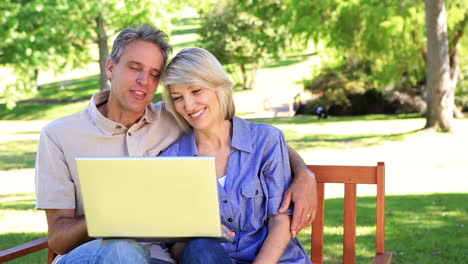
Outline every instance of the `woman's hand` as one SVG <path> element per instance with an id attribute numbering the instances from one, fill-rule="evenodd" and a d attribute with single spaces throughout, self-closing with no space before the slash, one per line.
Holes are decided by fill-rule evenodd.
<path id="1" fill-rule="evenodd" d="M 317 205 L 317 192 L 316 181 L 314 173 L 310 171 L 301 158 L 292 148 L 288 147 L 288 152 L 290 159 L 291 167 L 293 175 L 293 181 L 290 187 L 285 193 L 279 212 L 280 214 L 286 212 L 292 201 L 294 204 L 294 209 L 291 227 L 291 236 L 296 237 L 300 230 L 310 225 L 313 221 L 315 217 Z"/>

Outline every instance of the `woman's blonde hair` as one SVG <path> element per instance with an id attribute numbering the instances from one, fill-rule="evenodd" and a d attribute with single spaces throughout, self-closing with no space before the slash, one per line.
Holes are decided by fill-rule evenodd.
<path id="1" fill-rule="evenodd" d="M 235 108 L 233 100 L 232 83 L 223 67 L 213 54 L 202 48 L 195 47 L 181 50 L 170 62 L 167 66 L 163 74 L 162 81 L 164 85 L 163 97 L 167 108 L 174 116 L 178 122 L 186 131 L 190 131 L 190 125 L 186 122 L 184 118 L 175 111 L 174 104 L 170 95 L 170 85 L 187 86 L 200 86 L 206 88 L 215 90 L 219 99 L 221 113 L 226 120 L 231 120 L 235 113 Z"/>

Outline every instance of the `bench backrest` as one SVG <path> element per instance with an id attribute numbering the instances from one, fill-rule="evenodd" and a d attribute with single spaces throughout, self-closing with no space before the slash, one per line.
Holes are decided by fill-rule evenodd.
<path id="1" fill-rule="evenodd" d="M 340 183 L 344 184 L 344 222 L 343 227 L 344 231 L 343 238 L 343 263 L 348 264 L 356 263 L 356 205 L 357 201 L 356 188 L 356 184 L 374 184 L 377 188 L 376 211 L 376 259 L 384 259 L 383 263 L 389 263 L 391 260 L 391 253 L 385 252 L 385 188 L 385 166 L 383 162 L 379 162 L 376 166 L 342 166 L 310 165 L 309 167 L 315 174 L 317 182 L 317 187 L 318 203 L 316 217 L 312 225 L 311 246 L 311 258 L 314 264 L 319 264 L 323 263 L 324 234 L 324 192 L 326 183 Z"/>

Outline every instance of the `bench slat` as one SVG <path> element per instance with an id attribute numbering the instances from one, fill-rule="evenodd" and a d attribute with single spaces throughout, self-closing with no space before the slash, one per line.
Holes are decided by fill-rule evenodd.
<path id="1" fill-rule="evenodd" d="M 356 247 L 356 205 L 357 199 L 356 188 L 356 184 L 345 184 L 344 210 L 344 223 L 343 246 L 343 263 L 355 264 L 356 255 L 355 251 Z"/>
<path id="2" fill-rule="evenodd" d="M 323 262 L 324 230 L 324 210 L 325 206 L 324 199 L 324 183 L 317 183 L 317 200 L 318 202 L 316 212 L 316 217 L 312 225 L 312 229 L 311 250 L 312 254 L 311 255 L 312 262 L 315 264 L 322 264 Z"/>

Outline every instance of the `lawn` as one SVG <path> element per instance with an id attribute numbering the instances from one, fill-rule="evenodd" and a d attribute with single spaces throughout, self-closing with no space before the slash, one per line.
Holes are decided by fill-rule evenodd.
<path id="1" fill-rule="evenodd" d="M 250 120 L 276 126 L 285 133 L 288 144 L 298 151 L 308 164 L 349 164 L 361 165 L 374 164 L 379 161 L 385 161 L 387 170 L 386 249 L 394 252 L 394 263 L 468 263 L 467 231 L 468 217 L 468 182 L 467 178 L 468 158 L 465 151 L 468 144 L 468 119 L 456 119 L 457 132 L 453 134 L 437 134 L 419 130 L 424 126 L 424 119 L 416 114 L 404 115 L 375 115 L 348 117 L 331 117 L 326 120 L 318 120 L 313 116 L 282 117 Z M 48 121 L 85 109 L 90 96 L 98 90 L 98 78 L 96 74 L 86 76 L 77 76 L 68 80 L 42 85 L 37 95 L 20 102 L 15 109 L 8 109 L 5 104 L 0 104 L 0 250 L 46 235 L 45 217 L 42 212 L 34 210 L 34 164 L 40 130 Z M 313 54 L 292 54 L 283 60 L 260 70 L 256 83 L 258 88 L 252 91 L 244 91 L 235 93 L 237 113 L 246 113 L 256 111 L 266 99 L 274 103 L 291 100 L 301 86 L 296 82 L 310 73 L 310 66 L 315 63 Z M 340 263 L 341 249 L 341 234 L 342 188 L 332 186 L 326 192 L 327 202 L 325 249 L 326 263 Z M 374 224 L 373 190 L 363 188 L 358 190 L 359 197 L 358 218 L 358 263 L 368 263 L 373 254 L 374 242 L 373 233 L 375 229 Z M 176 49 L 196 45 L 194 31 L 198 25 L 198 20 L 183 18 L 171 37 Z M 10 263 L 44 263 L 46 251 L 41 253 Z M 299 235 L 306 248 L 310 249 L 310 230 L 305 230 Z M 158 92 L 154 101 L 162 99 Z"/>
<path id="2" fill-rule="evenodd" d="M 425 120 L 415 115 L 393 116 L 374 115 L 359 117 L 332 117 L 327 120 L 317 120 L 313 117 L 303 116 L 283 118 L 257 119 L 253 121 L 273 124 L 283 130 L 289 143 L 299 149 L 300 154 L 310 163 L 321 164 L 345 164 L 374 163 L 374 161 L 385 161 L 387 165 L 387 223 L 386 248 L 395 252 L 394 263 L 466 263 L 468 259 L 467 245 L 468 203 L 466 172 L 468 168 L 468 159 L 454 148 L 453 144 L 466 145 L 467 119 L 456 120 L 461 131 L 452 135 L 442 134 L 430 134 L 417 130 Z M 0 220 L 0 250 L 46 235 L 46 225 L 43 213 L 34 210 L 33 181 L 34 159 L 40 128 L 46 121 L 0 121 Z M 342 200 L 339 196 L 341 188 L 327 188 L 325 243 L 326 263 L 340 263 L 342 229 L 340 225 L 342 218 Z M 358 217 L 358 263 L 367 263 L 374 253 L 374 210 L 372 190 L 358 189 L 359 198 Z M 310 230 L 304 230 L 300 237 L 306 247 L 310 249 Z M 34 261 L 35 257 L 14 263 L 43 263 Z M 427 153 L 426 144 L 432 144 L 434 153 Z M 408 160 L 412 156 L 420 157 Z M 451 152 L 445 153 L 448 148 Z"/>
<path id="3" fill-rule="evenodd" d="M 435 193 L 437 194 L 387 196 L 386 219 L 386 249 L 394 252 L 394 263 L 466 263 L 468 259 L 468 250 L 466 246 L 468 242 L 468 203 L 464 202 L 468 199 L 468 193 Z M 0 196 L 0 220 L 2 224 L 0 230 L 0 250 L 28 241 L 45 236 L 44 223 L 42 214 L 33 210 L 34 203 L 33 194 L 9 194 Z M 370 263 L 374 253 L 375 237 L 375 197 L 358 197 L 357 240 L 357 263 Z M 327 213 L 325 223 L 325 263 L 341 263 L 343 229 L 341 225 L 343 220 L 342 211 L 343 198 L 331 198 L 326 201 Z M 17 260 L 10 263 L 43 263 L 46 258 L 46 250 L 28 258 Z M 300 233 L 300 238 L 307 250 L 310 251 L 310 227 Z"/>

